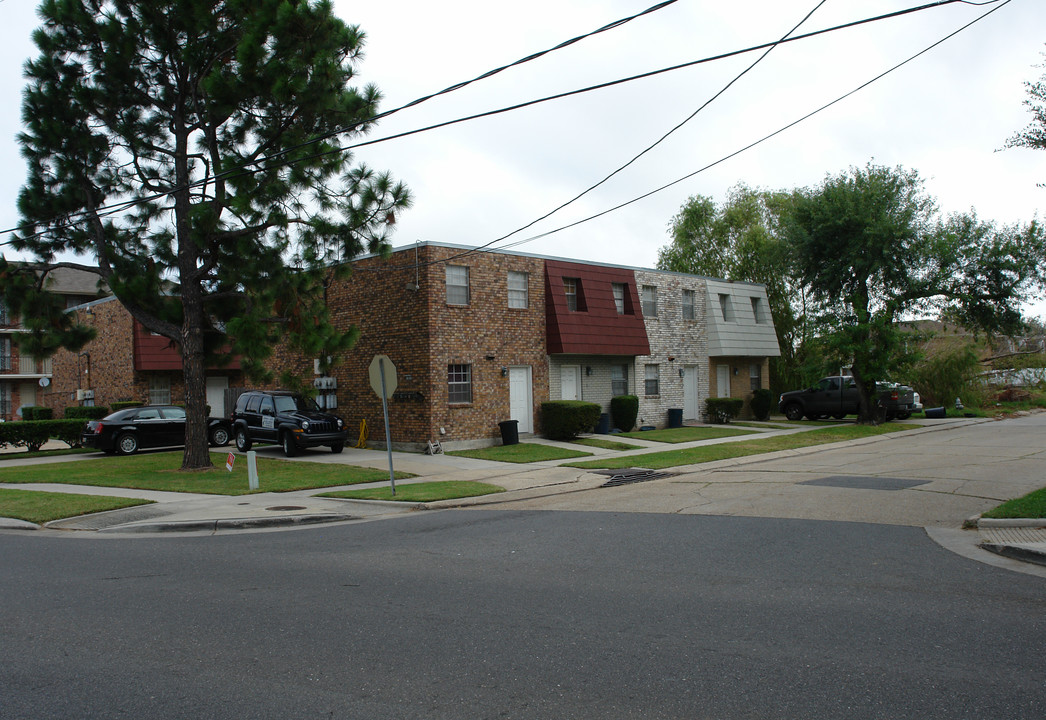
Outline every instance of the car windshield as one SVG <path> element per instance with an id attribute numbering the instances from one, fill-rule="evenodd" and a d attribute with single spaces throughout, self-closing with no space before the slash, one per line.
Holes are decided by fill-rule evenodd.
<path id="1" fill-rule="evenodd" d="M 282 396 L 284 395 L 274 397 L 275 406 L 277 413 L 283 413 L 301 411 L 316 410 L 315 404 L 301 396 L 293 395 Z"/>
<path id="2" fill-rule="evenodd" d="M 108 415 L 103 418 L 104 421 L 119 422 L 134 418 L 137 414 L 139 410 L 138 408 L 130 408 L 117 411 Z"/>

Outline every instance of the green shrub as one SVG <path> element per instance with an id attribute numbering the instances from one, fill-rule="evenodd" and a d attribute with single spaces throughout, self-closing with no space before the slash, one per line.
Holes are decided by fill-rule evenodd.
<path id="1" fill-rule="evenodd" d="M 769 418 L 772 405 L 772 394 L 770 390 L 765 388 L 759 388 L 753 392 L 753 396 L 750 402 L 750 407 L 755 418 L 759 420 L 766 420 Z"/>
<path id="2" fill-rule="evenodd" d="M 78 446 L 80 433 L 85 423 L 81 420 L 38 420 L 0 423 L 0 446 L 13 445 L 17 447 L 25 447 L 30 451 L 38 451 L 42 445 L 52 438 L 58 439 L 72 446 Z"/>
<path id="3" fill-rule="evenodd" d="M 552 401 L 541 403 L 541 421 L 546 437 L 559 440 L 569 440 L 584 432 L 589 432 L 598 422 L 601 412 L 601 408 L 598 404 L 581 401 Z"/>
<path id="4" fill-rule="evenodd" d="M 81 419 L 85 420 L 102 418 L 109 414 L 109 409 L 105 406 L 69 406 L 64 409 L 64 417 L 67 419 Z"/>
<path id="5" fill-rule="evenodd" d="M 639 400 L 637 396 L 633 395 L 621 395 L 612 398 L 610 404 L 610 411 L 613 427 L 625 432 L 631 431 L 635 426 L 636 421 L 639 409 Z"/>
<path id="6" fill-rule="evenodd" d="M 42 406 L 25 406 L 21 410 L 23 421 L 50 420 L 53 416 L 53 411 L 51 408 Z"/>
<path id="7" fill-rule="evenodd" d="M 705 405 L 705 411 L 710 423 L 722 424 L 727 423 L 739 414 L 743 406 L 743 400 L 739 398 L 707 398 Z"/>
<path id="8" fill-rule="evenodd" d="M 111 403 L 111 410 L 114 412 L 123 409 L 143 406 L 143 403 L 139 401 L 118 401 Z"/>

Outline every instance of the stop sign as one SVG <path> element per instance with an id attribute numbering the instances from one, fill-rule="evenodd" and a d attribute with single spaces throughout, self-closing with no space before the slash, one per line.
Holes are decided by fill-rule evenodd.
<path id="1" fill-rule="evenodd" d="M 369 366 L 369 372 L 370 384 L 374 392 L 381 398 L 386 399 L 391 396 L 398 386 L 396 368 L 388 356 L 379 354 L 374 357 Z M 385 393 L 382 392 L 382 371 L 384 374 Z"/>

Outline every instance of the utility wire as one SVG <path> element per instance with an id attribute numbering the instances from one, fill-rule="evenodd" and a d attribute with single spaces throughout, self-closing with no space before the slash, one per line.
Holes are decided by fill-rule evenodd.
<path id="1" fill-rule="evenodd" d="M 726 161 L 780 134 L 849 97 L 929 51 L 1003 7 L 1013 0 L 1003 0 L 1001 4 L 968 23 L 919 52 L 838 98 L 754 142 L 739 149 L 693 172 L 637 197 L 591 216 L 546 232 L 496 248 L 494 251 L 508 249 L 561 232 L 628 206 L 678 184 Z M 422 264 L 441 264 L 477 253 L 484 252 L 493 245 L 506 239 L 532 226 L 569 204 L 569 202 L 519 229 L 479 246 L 443 259 Z M 902 11 L 903 14 L 953 2 L 972 4 L 969 0 L 948 0 L 942 2 Z M 361 270 L 380 271 L 419 267 L 417 263 L 400 266 L 387 266 L 383 268 L 361 268 Z M 756 63 L 753 63 L 696 112 L 698 112 L 720 95 Z M 788 38 L 769 44 L 771 49 L 778 44 L 822 33 L 827 31 L 818 32 Z M 892 16 L 899 13 L 892 13 L 888 15 L 837 27 L 842 28 Z M 609 177 L 577 196 L 579 198 L 609 178 Z M 997 4 L 1001 0 L 989 0 L 986 4 Z M 689 118 L 667 134 L 673 132 L 687 122 Z M 811 13 L 820 8 L 820 3 Z M 798 26 L 807 19 L 809 15 Z"/>
<path id="2" fill-rule="evenodd" d="M 937 0 L 936 2 L 881 15 L 750 47 L 596 85 L 432 125 L 384 137 L 335 148 L 303 159 L 311 159 L 333 153 L 340 153 L 477 119 L 520 109 L 547 102 L 607 88 L 690 67 L 773 47 L 784 42 L 793 42 L 848 28 L 901 16 L 954 3 L 972 4 L 967 0 Z M 102 218 L 111 216 L 142 203 L 159 199 L 184 189 L 191 189 L 213 182 L 213 178 L 190 183 L 186 186 L 97 208 L 92 216 L 87 211 L 71 214 L 64 225 L 71 225 L 82 220 L 77 216 Z M 220 176 L 229 177 L 260 172 L 261 168 L 252 170 L 245 167 L 227 171 Z M 667 3 L 661 3 L 634 17 L 662 8 Z M 603 27 L 607 29 L 628 22 L 629 18 Z M 294 147 L 299 148 L 313 144 L 317 141 L 313 139 Z M 269 158 L 262 158 L 251 164 L 258 165 L 269 162 Z M 560 45 L 565 46 L 588 36 L 580 36 Z M 18 227 L 0 231 L 0 235 L 15 232 Z M 458 86 L 453 86 L 430 97 L 452 91 Z M 28 237 L 37 237 L 46 233 L 46 229 Z M 500 68 L 476 79 L 498 72 L 505 68 Z M 548 54 L 549 50 L 534 55 Z M 1000 0 L 987 0 L 992 4 Z M 605 30 L 601 28 L 589 35 Z M 403 107 L 415 104 L 420 101 L 415 101 Z M 525 59 L 512 64 L 521 64 Z M 469 83 L 458 83 L 462 86 Z"/>
<path id="3" fill-rule="evenodd" d="M 792 122 L 765 136 L 699 169 L 637 197 L 601 212 L 541 234 L 509 244 L 494 251 L 511 248 L 558 233 L 598 218 L 647 198 L 691 178 L 763 143 L 837 104 L 918 58 L 1009 4 L 1013 0 L 1002 0 L 1001 4 L 950 33 L 934 43 L 855 88 Z M 976 3 L 965 0 L 959 0 L 965 4 L 982 5 L 990 4 L 999 0 L 982 3 Z M 485 250 L 477 248 L 480 252 Z"/>
<path id="4" fill-rule="evenodd" d="M 370 124 L 440 96 L 448 94 L 498 74 L 508 69 L 525 64 L 594 36 L 622 26 L 633 20 L 660 10 L 673 4 L 679 0 L 665 0 L 638 13 L 609 23 L 595 30 L 562 42 L 551 48 L 534 53 L 508 64 L 486 72 L 470 80 L 459 82 L 440 91 L 418 98 L 391 110 L 383 112 L 359 122 L 345 126 L 295 145 L 278 153 L 255 160 L 245 165 L 216 174 L 214 178 L 200 180 L 187 185 L 151 195 L 97 208 L 92 212 L 85 211 L 72 215 L 66 225 L 78 222 L 76 215 L 87 217 L 107 217 L 142 203 L 160 199 L 182 190 L 205 186 L 217 180 L 239 177 L 246 173 L 261 172 L 262 166 L 270 167 L 272 162 L 296 150 L 313 145 L 339 135 L 359 130 L 361 126 Z M 0 235 L 18 231 L 17 227 L 0 231 Z M 334 152 L 342 152 L 352 147 L 339 149 Z M 324 153 L 306 159 L 322 157 Z"/>

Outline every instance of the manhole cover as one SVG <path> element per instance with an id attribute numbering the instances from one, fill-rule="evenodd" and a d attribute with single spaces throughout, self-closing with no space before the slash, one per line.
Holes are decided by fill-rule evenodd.
<path id="1" fill-rule="evenodd" d="M 610 479 L 600 487 L 606 488 L 669 477 L 673 477 L 674 473 L 657 471 L 645 469 L 630 468 L 622 470 L 610 470 L 594 471 L 598 474 L 610 475 Z"/>
<path id="2" fill-rule="evenodd" d="M 291 511 L 304 510 L 307 508 L 303 506 L 285 505 L 287 506 L 275 506 L 266 508 L 266 510 L 271 511 Z"/>
<path id="3" fill-rule="evenodd" d="M 926 484 L 928 480 L 918 480 L 899 478 L 864 476 L 831 476 L 799 483 L 803 485 L 809 485 L 844 488 L 889 491 L 902 490 Z"/>

